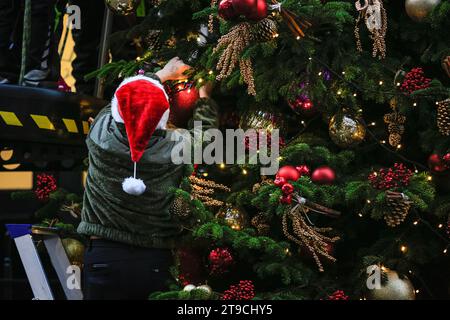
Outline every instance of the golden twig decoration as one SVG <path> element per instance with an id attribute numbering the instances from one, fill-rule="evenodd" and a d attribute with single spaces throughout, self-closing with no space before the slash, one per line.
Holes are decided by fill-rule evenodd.
<path id="1" fill-rule="evenodd" d="M 306 220 L 309 209 L 305 205 L 298 203 L 282 216 L 282 226 L 284 235 L 290 240 L 302 247 L 306 247 L 312 255 L 320 272 L 324 272 L 324 269 L 319 256 L 326 258 L 331 261 L 336 261 L 336 259 L 328 253 L 327 249 L 330 244 L 335 242 L 341 238 L 337 237 L 326 237 L 323 233 L 331 231 L 333 228 L 319 228 L 309 224 Z M 292 235 L 289 230 L 289 229 L 290 225 L 292 229 Z"/>

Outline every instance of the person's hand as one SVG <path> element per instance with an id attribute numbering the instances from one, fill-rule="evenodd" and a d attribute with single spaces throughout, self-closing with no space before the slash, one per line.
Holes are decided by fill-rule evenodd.
<path id="1" fill-rule="evenodd" d="M 176 80 L 185 79 L 186 75 L 183 74 L 192 67 L 186 64 L 178 57 L 174 57 L 164 66 L 165 67 L 156 73 L 156 74 L 160 79 L 162 83 L 163 83 L 169 80 Z"/>
<path id="2" fill-rule="evenodd" d="M 210 98 L 211 96 L 211 95 L 214 85 L 215 84 L 211 81 L 207 81 L 199 90 L 199 94 L 200 98 Z"/>

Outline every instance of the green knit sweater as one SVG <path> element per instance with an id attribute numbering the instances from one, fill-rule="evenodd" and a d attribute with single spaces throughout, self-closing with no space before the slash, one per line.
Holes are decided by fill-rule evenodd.
<path id="1" fill-rule="evenodd" d="M 173 195 L 169 190 L 173 187 L 178 187 L 185 173 L 186 166 L 173 164 L 171 160 L 171 151 L 176 142 L 170 140 L 171 131 L 156 130 L 151 139 L 147 148 L 137 166 L 138 177 L 143 180 L 147 187 L 146 191 L 140 196 L 129 195 L 122 190 L 122 180 L 133 175 L 133 166 L 124 125 L 114 121 L 111 114 L 111 108 L 108 106 L 99 113 L 94 122 L 86 140 L 89 153 L 89 165 L 84 196 L 82 215 L 82 221 L 78 228 L 78 232 L 90 236 L 96 236 L 110 240 L 143 247 L 156 248 L 170 248 L 175 246 L 181 232 L 181 226 L 171 214 L 169 209 L 173 201 Z M 200 99 L 195 109 L 193 120 L 202 120 L 204 129 L 217 127 L 217 105 L 210 99 Z"/>

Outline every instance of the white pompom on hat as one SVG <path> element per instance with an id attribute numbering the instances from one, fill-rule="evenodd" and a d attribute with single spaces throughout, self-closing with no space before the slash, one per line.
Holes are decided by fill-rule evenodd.
<path id="1" fill-rule="evenodd" d="M 136 164 L 141 158 L 144 152 L 147 147 L 151 137 L 156 129 L 165 129 L 169 116 L 169 100 L 163 86 L 157 81 L 143 75 L 138 75 L 124 80 L 116 90 L 111 105 L 111 112 L 115 121 L 119 123 L 124 123 L 128 139 L 131 155 L 131 159 L 134 163 L 134 175 L 125 179 L 122 184 L 122 188 L 126 193 L 137 196 L 143 194 L 147 188 L 142 180 L 136 178 Z"/>

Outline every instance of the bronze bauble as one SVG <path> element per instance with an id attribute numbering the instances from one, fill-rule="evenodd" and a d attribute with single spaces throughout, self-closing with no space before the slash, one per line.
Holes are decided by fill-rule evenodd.
<path id="1" fill-rule="evenodd" d="M 441 1 L 442 0 L 406 0 L 405 4 L 405 8 L 407 13 L 409 17 L 415 21 L 419 22 L 424 20 Z"/>

